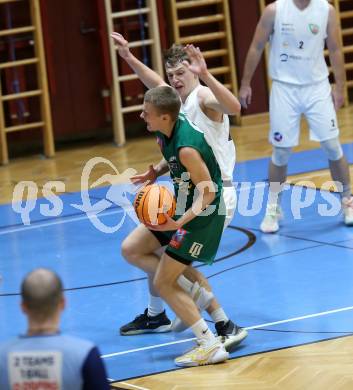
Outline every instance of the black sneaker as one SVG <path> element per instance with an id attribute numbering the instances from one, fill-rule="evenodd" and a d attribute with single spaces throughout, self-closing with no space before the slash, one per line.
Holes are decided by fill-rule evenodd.
<path id="1" fill-rule="evenodd" d="M 246 329 L 239 327 L 230 320 L 226 324 L 224 321 L 216 322 L 215 326 L 218 338 L 223 344 L 225 348 L 228 352 L 232 350 L 232 348 L 239 344 L 243 340 L 247 337 L 248 334 Z"/>
<path id="2" fill-rule="evenodd" d="M 145 309 L 144 313 L 138 316 L 132 321 L 125 325 L 120 328 L 120 335 L 133 335 L 147 333 L 158 333 L 169 332 L 171 329 L 171 322 L 166 315 L 165 311 L 153 317 L 149 317 L 147 313 L 149 309 Z"/>

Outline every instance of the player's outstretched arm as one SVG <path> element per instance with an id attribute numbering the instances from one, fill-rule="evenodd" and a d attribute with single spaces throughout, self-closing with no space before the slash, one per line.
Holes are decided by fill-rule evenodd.
<path id="1" fill-rule="evenodd" d="M 185 50 L 190 60 L 190 63 L 185 60 L 184 65 L 188 67 L 190 71 L 197 75 L 209 88 L 211 90 L 201 90 L 199 94 L 200 105 L 208 109 L 220 112 L 221 114 L 235 115 L 240 112 L 240 104 L 237 98 L 223 85 L 209 72 L 206 62 L 199 48 L 192 45 L 186 45 Z"/>
<path id="2" fill-rule="evenodd" d="M 161 76 L 151 69 L 144 64 L 132 54 L 128 45 L 128 41 L 120 33 L 114 32 L 111 35 L 114 41 L 116 47 L 120 56 L 124 59 L 146 87 L 150 89 L 158 86 L 167 85 Z"/>
<path id="3" fill-rule="evenodd" d="M 169 168 L 166 160 L 163 158 L 156 166 L 150 165 L 148 169 L 148 170 L 141 174 L 133 176 L 131 178 L 132 183 L 137 184 L 135 185 L 144 184 L 152 184 L 156 181 L 158 177 L 169 171 Z"/>
<path id="4" fill-rule="evenodd" d="M 247 54 L 244 66 L 243 75 L 239 92 L 239 97 L 241 105 L 246 108 L 251 104 L 252 92 L 250 85 L 253 75 L 257 67 L 263 52 L 265 46 L 273 30 L 275 17 L 275 2 L 266 7 L 262 15 L 258 24 L 251 44 Z"/>
<path id="5" fill-rule="evenodd" d="M 327 37 L 326 41 L 329 52 L 330 61 L 333 71 L 335 79 L 335 85 L 332 93 L 335 109 L 338 110 L 344 103 L 344 89 L 346 81 L 346 72 L 345 74 L 343 55 L 341 44 L 339 37 L 339 33 L 336 12 L 333 6 L 329 5 L 330 9 L 329 14 L 327 30 Z"/>

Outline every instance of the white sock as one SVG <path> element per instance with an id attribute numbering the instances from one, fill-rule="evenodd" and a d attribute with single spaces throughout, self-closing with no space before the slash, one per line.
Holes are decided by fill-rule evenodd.
<path id="1" fill-rule="evenodd" d="M 195 335 L 198 340 L 202 341 L 206 341 L 207 344 L 211 344 L 215 342 L 216 340 L 215 336 L 214 335 L 210 330 L 207 324 L 203 318 L 201 318 L 201 319 L 192 325 L 191 328 Z"/>
<path id="2" fill-rule="evenodd" d="M 224 308 L 219 308 L 215 310 L 210 314 L 212 318 L 215 323 L 222 321 L 225 323 L 227 323 L 229 320 L 228 316 L 225 313 L 223 309 Z"/>
<path id="3" fill-rule="evenodd" d="M 340 194 L 341 199 L 345 198 L 349 199 L 351 196 L 351 188 L 350 184 L 343 184 L 342 187 L 342 192 Z"/>
<path id="4" fill-rule="evenodd" d="M 150 293 L 149 298 L 148 311 L 147 313 L 149 317 L 153 317 L 163 312 L 164 310 L 164 303 L 162 299 L 163 298 L 152 296 Z"/>
<path id="5" fill-rule="evenodd" d="M 280 184 L 279 182 L 272 182 L 274 183 L 269 183 L 269 190 L 268 197 L 267 206 L 271 206 L 274 205 L 278 206 L 280 205 L 282 196 L 283 190 L 285 183 Z"/>
<path id="6" fill-rule="evenodd" d="M 183 275 L 180 275 L 178 279 L 177 280 L 178 285 L 182 288 L 185 292 L 190 293 L 192 289 L 194 283 L 192 282 Z"/>

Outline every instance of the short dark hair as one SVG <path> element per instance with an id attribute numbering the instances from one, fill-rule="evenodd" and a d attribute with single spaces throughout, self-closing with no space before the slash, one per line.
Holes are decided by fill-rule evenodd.
<path id="1" fill-rule="evenodd" d="M 157 110 L 161 114 L 169 114 L 174 122 L 176 121 L 180 110 L 181 103 L 180 98 L 176 91 L 172 87 L 168 86 L 161 86 L 150 89 L 146 93 L 144 99 L 145 102 L 153 105 Z"/>
<path id="2" fill-rule="evenodd" d="M 26 275 L 21 285 L 21 294 L 23 303 L 28 310 L 37 318 L 43 320 L 48 318 L 53 314 L 54 314 L 63 295 L 63 285 L 58 275 L 52 271 L 44 268 L 39 268 Z"/>
<path id="3" fill-rule="evenodd" d="M 183 61 L 187 61 L 190 62 L 190 60 L 187 54 L 184 49 L 184 46 L 177 44 L 173 44 L 164 54 L 164 58 L 165 66 L 168 67 L 174 67 L 183 62 Z"/>

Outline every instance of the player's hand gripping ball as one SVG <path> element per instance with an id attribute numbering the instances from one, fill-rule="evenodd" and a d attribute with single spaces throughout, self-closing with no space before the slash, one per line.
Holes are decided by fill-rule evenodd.
<path id="1" fill-rule="evenodd" d="M 168 214 L 172 218 L 175 213 L 176 203 L 174 195 L 167 187 L 156 184 L 152 184 L 146 186 L 137 193 L 134 200 L 134 208 L 138 218 L 141 223 L 149 225 L 161 225 L 166 222 L 166 218 L 164 214 Z"/>

